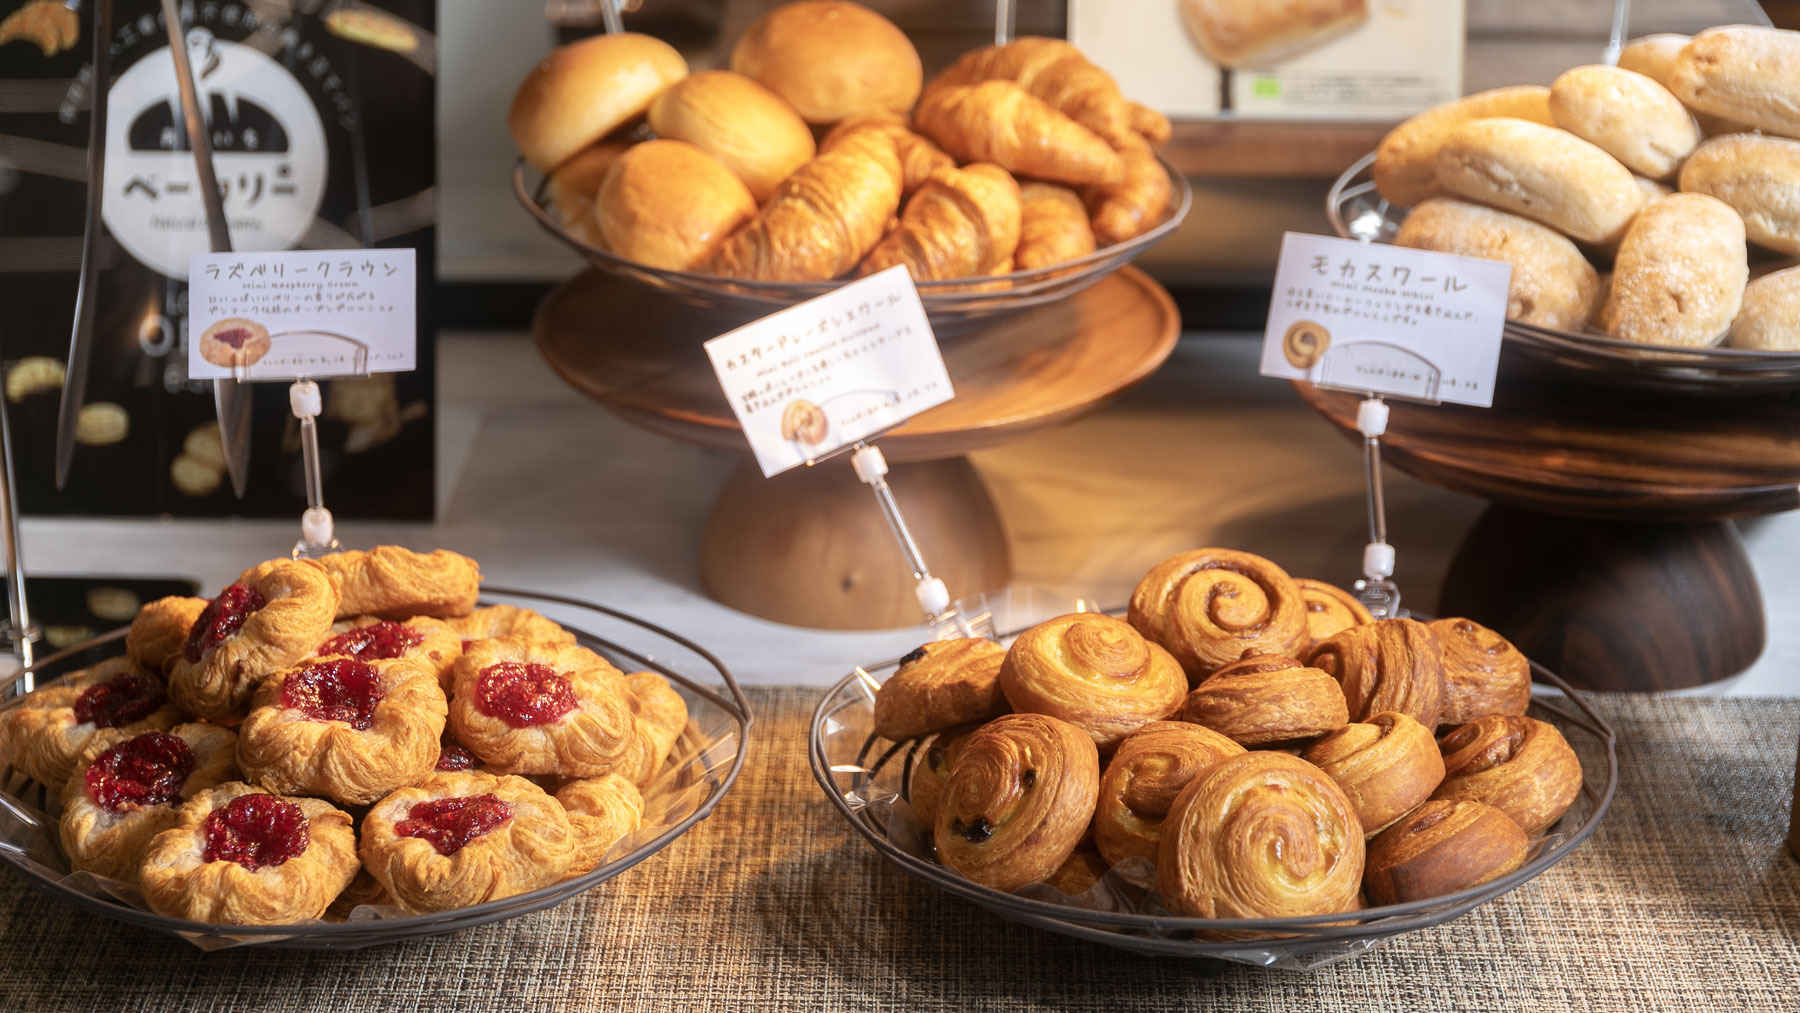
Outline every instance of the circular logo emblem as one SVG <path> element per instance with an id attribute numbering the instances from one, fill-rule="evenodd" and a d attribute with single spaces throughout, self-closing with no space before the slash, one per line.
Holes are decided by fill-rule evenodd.
<path id="1" fill-rule="evenodd" d="M 1296 368 L 1308 369 L 1320 360 L 1330 345 L 1330 333 L 1324 326 L 1312 321 L 1304 320 L 1295 323 L 1285 332 L 1281 348 L 1287 361 Z"/>

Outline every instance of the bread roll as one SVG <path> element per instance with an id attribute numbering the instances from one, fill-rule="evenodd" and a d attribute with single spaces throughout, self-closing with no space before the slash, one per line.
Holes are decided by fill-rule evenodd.
<path id="1" fill-rule="evenodd" d="M 1678 54 L 1668 87 L 1683 103 L 1699 111 L 1735 120 L 1768 133 L 1800 139 L 1800 32 L 1747 25 L 1732 25 L 1708 29 L 1696 35 Z"/>
<path id="2" fill-rule="evenodd" d="M 1550 108 L 1557 125 L 1605 150 L 1633 171 L 1654 179 L 1671 178 L 1702 138 L 1692 115 L 1666 88 L 1647 76 L 1605 65 L 1591 65 L 1570 69 L 1557 78 L 1551 87 Z"/>
<path id="3" fill-rule="evenodd" d="M 1599 147 L 1568 132 L 1532 122 L 1509 118 L 1493 118 L 1470 121 L 1452 131 L 1438 151 L 1436 170 L 1440 185 L 1451 194 L 1540 221 L 1577 240 L 1601 244 L 1618 240 L 1642 205 L 1643 196 L 1629 170 Z"/>
<path id="4" fill-rule="evenodd" d="M 1620 53 L 1617 67 L 1648 76 L 1666 89 L 1670 88 L 1677 56 L 1692 38 L 1688 35 L 1669 33 L 1658 33 L 1630 40 Z M 1704 135 L 1711 136 L 1722 133 L 1743 132 L 1751 128 L 1730 120 L 1700 112 L 1694 112 L 1697 124 Z"/>
<path id="5" fill-rule="evenodd" d="M 569 231 L 590 242 L 599 243 L 600 237 L 593 218 L 594 203 L 605 173 L 631 145 L 630 141 L 610 140 L 591 145 L 559 166 L 549 177 L 547 190 L 553 211 Z"/>
<path id="6" fill-rule="evenodd" d="M 1222 67 L 1270 66 L 1318 46 L 1361 25 L 1367 18 L 1367 0 L 1248 0 L 1180 0 L 1183 21 L 1204 54 Z"/>
<path id="7" fill-rule="evenodd" d="M 752 79 L 730 71 L 715 70 L 693 74 L 665 90 L 649 108 L 649 123 L 659 137 L 686 141 L 713 155 L 742 179 L 759 204 L 767 200 L 781 180 L 815 155 L 815 142 L 805 122 L 788 103 Z"/>
<path id="8" fill-rule="evenodd" d="M 1676 193 L 1643 212 L 1621 243 L 1609 292 L 1598 319 L 1600 328 L 1616 337 L 1644 344 L 1701 347 L 1717 344 L 1739 310 L 1748 272 L 1743 220 L 1728 205 L 1704 194 Z"/>
<path id="9" fill-rule="evenodd" d="M 1680 189 L 1714 196 L 1730 205 L 1743 219 L 1748 241 L 1788 255 L 1800 255 L 1800 141 L 1752 134 L 1733 134 L 1716 137 L 1702 144 L 1680 170 Z"/>
<path id="10" fill-rule="evenodd" d="M 528 74 L 515 94 L 508 116 L 508 127 L 525 160 L 540 171 L 548 171 L 636 116 L 642 115 L 662 89 L 687 75 L 687 63 L 675 49 L 658 39 L 634 33 L 595 36 L 557 49 Z"/>
<path id="11" fill-rule="evenodd" d="M 1402 223 L 1394 241 L 1395 245 L 1508 262 L 1513 266 L 1508 296 L 1507 319 L 1563 330 L 1576 329 L 1591 317 L 1600 291 L 1598 274 L 1574 243 L 1554 230 L 1526 218 L 1448 197 L 1433 197 L 1416 206 Z"/>
<path id="12" fill-rule="evenodd" d="M 830 124 L 857 114 L 880 111 L 907 113 L 918 98 L 924 80 L 919 55 L 904 33 L 890 21 L 866 7 L 837 0 L 805 0 L 774 8 L 745 31 L 732 50 L 730 69 L 755 79 L 789 102 L 809 123 Z"/>
<path id="13" fill-rule="evenodd" d="M 1800 266 L 1772 273 L 1751 281 L 1744 291 L 1741 307 L 1732 325 L 1727 344 L 1736 348 L 1778 351 L 1800 351 Z"/>
<path id="14" fill-rule="evenodd" d="M 1411 117 L 1390 131 L 1379 145 L 1371 173 L 1381 195 L 1393 204 L 1410 207 L 1441 191 L 1436 182 L 1435 160 L 1439 147 L 1452 130 L 1473 119 L 1502 116 L 1551 125 L 1548 88 L 1532 85 L 1500 88 L 1471 95 Z"/>
<path id="15" fill-rule="evenodd" d="M 651 267 L 678 270 L 691 270 L 712 255 L 731 233 L 757 213 L 754 198 L 742 181 L 714 157 L 684 141 L 657 139 L 638 144 L 622 155 L 605 177 L 596 200 L 595 217 L 605 246 L 620 256 Z"/>

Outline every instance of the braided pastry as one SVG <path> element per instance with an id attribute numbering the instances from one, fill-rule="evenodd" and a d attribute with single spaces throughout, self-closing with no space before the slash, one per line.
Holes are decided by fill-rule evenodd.
<path id="1" fill-rule="evenodd" d="M 146 732 L 97 752 L 90 749 L 63 791 L 58 837 L 73 869 L 130 883 L 136 883 L 140 868 L 155 835 L 177 824 L 179 808 L 185 799 L 236 776 L 236 733 L 218 726 L 198 722 L 176 725 L 168 732 Z"/>
<path id="2" fill-rule="evenodd" d="M 404 619 L 416 616 L 450 617 L 467 615 L 474 609 L 481 577 L 475 560 L 447 550 L 420 553 L 397 546 L 385 545 L 366 551 L 355 550 L 326 555 L 319 560 L 339 583 L 341 596 L 336 617 L 341 619 L 367 615 L 385 619 Z"/>
<path id="3" fill-rule="evenodd" d="M 633 783 L 617 775 L 609 774 L 596 778 L 570 781 L 557 790 L 554 797 L 563 807 L 571 825 L 575 843 L 573 857 L 566 875 L 580 875 L 598 866 L 612 846 L 640 825 L 644 806 L 643 796 Z"/>
<path id="4" fill-rule="evenodd" d="M 169 694 L 178 705 L 195 715 L 213 722 L 233 723 L 245 713 L 252 690 L 260 680 L 310 655 L 327 635 L 338 610 L 340 598 L 336 579 L 316 560 L 275 559 L 251 568 L 213 599 L 195 621 L 178 656 L 169 663 Z"/>
<path id="5" fill-rule="evenodd" d="M 1091 738 L 1078 727 L 1041 714 L 1012 714 L 994 719 L 970 737 L 953 766 L 937 816 L 934 837 L 939 859 L 979 884 L 1006 891 L 1048 879 L 1061 866 L 1084 837 L 1095 807 L 1099 775 L 1098 753 Z"/>
<path id="6" fill-rule="evenodd" d="M 1313 649 L 1307 663 L 1337 679 L 1348 702 L 1351 720 L 1365 721 L 1376 714 L 1391 711 L 1405 713 L 1429 729 L 1438 726 L 1444 690 L 1443 650 L 1437 634 L 1427 626 L 1409 618 L 1395 618 L 1345 629 Z"/>
<path id="7" fill-rule="evenodd" d="M 1548 723 L 1525 716 L 1489 715 L 1464 725 L 1440 740 L 1447 777 L 1433 795 L 1433 799 L 1470 800 L 1493 806 L 1512 818 L 1528 836 L 1536 837 L 1558 822 L 1580 792 L 1582 772 L 1579 760 L 1559 730 Z"/>
<path id="8" fill-rule="evenodd" d="M 1345 629 L 1374 622 L 1374 618 L 1363 604 L 1348 592 L 1327 582 L 1308 578 L 1294 578 L 1300 589 L 1306 612 L 1308 644 L 1302 649 L 1307 653 L 1314 647 Z M 1306 657 L 1304 652 L 1295 657 Z"/>
<path id="9" fill-rule="evenodd" d="M 1312 745 L 1302 757 L 1320 768 L 1344 790 L 1361 822 L 1365 835 L 1370 838 L 1430 797 L 1445 777 L 1444 763 L 1431 730 L 1405 714 L 1389 712 L 1372 716 L 1367 722 L 1348 724 Z"/>
<path id="10" fill-rule="evenodd" d="M 896 742 L 964 723 L 984 721 L 1008 711 L 1007 703 L 999 684 L 999 672 L 1007 651 L 989 639 L 961 638 L 927 643 L 906 655 L 893 675 L 878 689 L 873 706 L 875 733 Z"/>
<path id="11" fill-rule="evenodd" d="M 1369 842 L 1364 884 L 1370 902 L 1380 905 L 1403 903 L 1445 895 L 1487 883 L 1519 868 L 1527 857 L 1528 841 L 1525 833 L 1500 810 L 1471 801 L 1432 800 L 1424 803 Z"/>
<path id="12" fill-rule="evenodd" d="M 1235 550 L 1206 548 L 1175 555 L 1152 568 L 1133 592 L 1128 613 L 1131 624 L 1151 640 L 1170 650 L 1195 682 L 1240 659 L 1246 651 L 1290 655 L 1303 647 L 1306 636 L 1306 611 L 1299 588 L 1283 569 L 1263 557 Z"/>
<path id="13" fill-rule="evenodd" d="M 1242 746 L 1222 735 L 1198 725 L 1173 721 L 1153 721 L 1124 740 L 1103 772 L 1093 826 L 1095 844 L 1110 863 L 1117 864 L 1135 856 L 1156 862 L 1165 818 L 1178 793 L 1196 777 L 1221 760 L 1245 752 Z"/>
<path id="14" fill-rule="evenodd" d="M 534 642 L 522 637 L 503 637 L 474 642 L 456 663 L 449 721 L 454 737 L 496 772 L 591 777 L 616 771 L 630 759 L 631 741 L 637 733 L 626 677 L 603 658 L 583 648 Z"/>
<path id="15" fill-rule="evenodd" d="M 1207 727 L 1248 748 L 1312 739 L 1344 726 L 1348 719 L 1345 697 L 1337 682 L 1324 672 L 1282 656 L 1247 652 L 1243 659 L 1216 672 L 1187 695 L 1180 712 L 1180 720 Z"/>
<path id="16" fill-rule="evenodd" d="M 206 598 L 169 596 L 145 604 L 134 618 L 127 633 L 125 644 L 127 655 L 147 672 L 160 677 L 164 676 L 168 664 L 180 653 L 192 626 L 208 605 Z"/>
<path id="17" fill-rule="evenodd" d="M 1439 726 L 1456 727 L 1488 714 L 1523 715 L 1529 707 L 1531 692 L 1531 672 L 1529 662 L 1518 649 L 1498 633 L 1468 619 L 1456 618 L 1438 620 L 1429 624 L 1442 643 L 1445 678 L 1445 689 Z"/>
<path id="18" fill-rule="evenodd" d="M 1074 613 L 1043 622 L 1022 633 L 1007 652 L 999 673 L 999 685 L 1015 711 L 1047 714 L 1082 728 L 1102 750 L 1110 750 L 1129 734 L 1144 725 L 1173 713 L 1180 706 L 1187 680 L 1172 657 L 1121 620 L 1098 613 Z"/>
<path id="19" fill-rule="evenodd" d="M 938 732 L 931 741 L 930 745 L 915 757 L 908 782 L 907 799 L 923 825 L 934 828 L 938 811 L 953 766 L 963 747 L 980 726 L 975 723 Z"/>
<path id="20" fill-rule="evenodd" d="M 61 792 L 83 757 L 145 732 L 167 730 L 181 720 L 180 711 L 169 701 L 162 685 L 125 657 L 116 657 L 75 673 L 62 683 L 38 689 L 18 705 L 0 713 L 0 755 L 10 755 L 10 762 L 29 777 L 55 792 Z"/>

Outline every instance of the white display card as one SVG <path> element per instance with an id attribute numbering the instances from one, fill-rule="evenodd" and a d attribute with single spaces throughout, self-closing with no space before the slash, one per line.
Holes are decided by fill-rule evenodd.
<path id="1" fill-rule="evenodd" d="M 414 370 L 416 363 L 416 286 L 414 249 L 320 250 L 194 254 L 190 263 L 188 356 L 189 376 L 196 379 L 287 380 Z"/>
<path id="2" fill-rule="evenodd" d="M 704 346 L 731 406 L 766 477 L 824 457 L 842 447 L 895 426 L 923 410 L 950 400 L 954 393 L 934 335 L 907 269 L 899 265 L 709 340 Z"/>
<path id="3" fill-rule="evenodd" d="M 1491 405 L 1512 267 L 1503 262 L 1292 232 L 1284 234 L 1265 333 L 1260 372 L 1267 376 L 1311 381 L 1319 385 L 1433 402 L 1444 401 L 1485 407 Z"/>

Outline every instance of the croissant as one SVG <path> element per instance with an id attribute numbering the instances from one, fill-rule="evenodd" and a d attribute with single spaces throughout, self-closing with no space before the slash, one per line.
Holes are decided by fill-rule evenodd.
<path id="1" fill-rule="evenodd" d="M 1136 102 L 1128 101 L 1132 129 L 1154 148 L 1161 149 L 1172 137 L 1172 125 L 1167 116 L 1156 110 Z"/>
<path id="2" fill-rule="evenodd" d="M 992 80 L 972 85 L 951 85 L 928 90 L 914 113 L 914 126 L 961 163 L 991 161 L 1017 175 L 1077 184 L 1109 183 L 1123 178 L 1123 161 L 1107 142 L 1010 81 Z"/>
<path id="3" fill-rule="evenodd" d="M 893 141 L 902 171 L 902 197 L 910 197 L 935 169 L 956 167 L 955 160 L 927 139 L 910 129 L 904 116 L 886 111 L 878 111 L 855 116 L 842 121 L 832 128 L 820 145 L 820 152 L 831 150 L 847 136 L 857 131 L 872 130 L 883 134 Z"/>
<path id="4" fill-rule="evenodd" d="M 1366 722 L 1348 724 L 1315 743 L 1302 756 L 1327 773 L 1345 791 L 1360 819 L 1366 836 L 1371 837 L 1430 797 L 1445 777 L 1444 761 L 1430 729 L 1402 713 L 1375 714 Z"/>
<path id="5" fill-rule="evenodd" d="M 1020 237 L 1021 206 L 1018 184 L 999 166 L 978 162 L 963 169 L 949 168 L 936 169 L 905 206 L 898 225 L 877 244 L 860 266 L 859 273 L 866 276 L 905 263 L 915 280 L 934 280 L 989 274 L 1010 262 Z"/>
<path id="6" fill-rule="evenodd" d="M 1244 748 L 1223 735 L 1195 724 L 1172 721 L 1160 721 L 1149 724 L 1123 741 L 1103 772 L 1093 827 L 1095 843 L 1106 859 L 1115 864 L 1137 856 L 1156 862 L 1164 820 L 1178 793 L 1192 780 L 1223 759 L 1245 752 Z"/>
<path id="7" fill-rule="evenodd" d="M 1321 670 L 1304 666 L 1288 657 L 1247 652 L 1241 661 L 1218 670 L 1186 696 L 1179 719 L 1207 727 L 1246 747 L 1261 747 L 1313 738 L 1343 727 L 1349 720 L 1345 697 L 1337 682 Z"/>
<path id="8" fill-rule="evenodd" d="M 1369 843 L 1366 860 L 1365 888 L 1371 902 L 1383 905 L 1415 901 L 1452 893 L 1492 881 L 1522 866 L 1528 851 L 1528 838 L 1512 820 L 1499 810 L 1473 801 L 1427 801 Z"/>
<path id="9" fill-rule="evenodd" d="M 1433 795 L 1433 799 L 1470 800 L 1493 806 L 1512 818 L 1529 837 L 1542 833 L 1562 817 L 1581 790 L 1582 776 L 1580 761 L 1559 730 L 1545 722 L 1525 716 L 1489 715 L 1468 723 L 1440 740 L 1447 777 Z"/>
<path id="10" fill-rule="evenodd" d="M 1178 554 L 1151 568 L 1132 594 L 1128 615 L 1130 623 L 1148 638 L 1171 651 L 1195 683 L 1250 651 L 1291 656 L 1306 643 L 1306 614 L 1301 592 L 1291 577 L 1272 561 L 1247 552 L 1209 548 Z"/>
<path id="11" fill-rule="evenodd" d="M 1395 711 L 1407 714 L 1429 729 L 1438 726 L 1444 689 L 1443 647 L 1435 631 L 1410 618 L 1395 618 L 1346 629 L 1314 648 L 1307 662 L 1338 680 L 1348 701 L 1352 720 L 1365 721 L 1377 713 Z"/>
<path id="12" fill-rule="evenodd" d="M 1166 650 L 1148 641 L 1127 623 L 1100 613 L 1077 613 L 1054 618 L 1028 629 L 1015 640 L 1000 668 L 999 685 L 1015 711 L 1050 715 L 1083 729 L 1101 750 L 1110 750 L 1139 727 L 1172 714 L 1180 705 L 1186 689 L 1185 674 Z"/>
<path id="13" fill-rule="evenodd" d="M 1096 243 L 1085 205 L 1074 191 L 1056 184 L 1032 182 L 1021 186 L 1021 222 L 1018 245 L 1014 255 L 1014 266 L 1021 271 L 1047 267 L 1087 255 L 1096 249 Z"/>
<path id="14" fill-rule="evenodd" d="M 1438 620 L 1429 624 L 1442 641 L 1445 676 L 1445 689 L 1439 726 L 1458 726 L 1488 714 L 1524 715 L 1529 705 L 1531 676 L 1529 663 L 1523 654 L 1501 635 L 1471 620 L 1458 618 Z"/>
<path id="15" fill-rule="evenodd" d="M 1094 232 L 1100 242 L 1108 245 L 1126 241 L 1147 231 L 1162 215 L 1168 205 L 1172 191 L 1170 178 L 1147 142 L 1134 136 L 1132 140 L 1118 148 L 1123 174 L 1120 180 L 1086 188 L 1085 199 L 1093 217 Z"/>
<path id="16" fill-rule="evenodd" d="M 1002 45 L 989 46 L 966 53 L 932 82 L 934 86 L 968 85 L 991 80 L 1008 80 L 1117 147 L 1132 138 L 1136 117 L 1131 103 L 1124 99 L 1113 78 L 1066 40 L 1027 36 Z"/>
<path id="17" fill-rule="evenodd" d="M 1301 591 L 1306 610 L 1308 639 L 1307 651 L 1345 629 L 1374 622 L 1373 616 L 1362 603 L 1347 592 L 1327 582 L 1306 578 L 1294 578 Z"/>
<path id="18" fill-rule="evenodd" d="M 727 239 L 706 265 L 705 270 L 730 277 L 768 281 L 823 281 L 848 273 L 873 248 L 900 206 L 901 168 L 894 143 L 882 132 L 863 130 L 850 133 L 830 149 L 810 160 L 783 181 L 754 219 Z"/>
<path id="19" fill-rule="evenodd" d="M 993 719 L 968 740 L 953 766 L 936 819 L 934 837 L 939 859 L 977 883 L 1004 891 L 1046 880 L 1062 865 L 1083 838 L 1095 808 L 1099 776 L 1098 752 L 1091 738 L 1078 727 L 1042 714 L 1012 714 Z"/>

